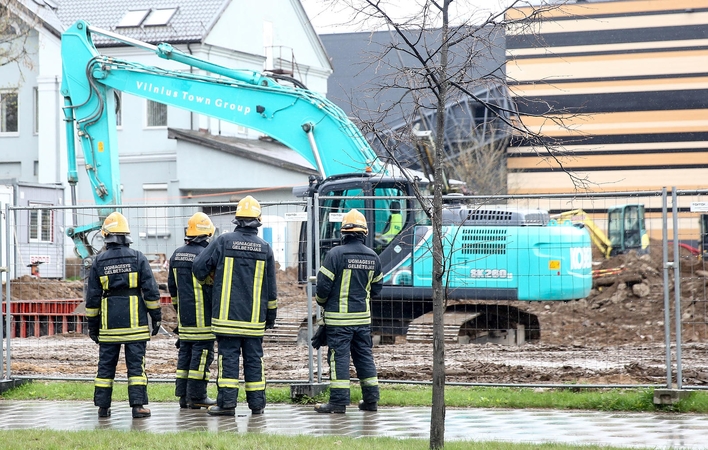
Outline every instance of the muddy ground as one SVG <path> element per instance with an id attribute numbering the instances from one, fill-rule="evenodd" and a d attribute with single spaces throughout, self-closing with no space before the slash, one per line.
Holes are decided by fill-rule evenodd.
<path id="1" fill-rule="evenodd" d="M 446 342 L 445 355 L 448 381 L 479 383 L 519 383 L 664 384 L 666 380 L 665 326 L 663 268 L 660 243 L 654 241 L 651 254 L 640 256 L 633 253 L 605 260 L 595 254 L 597 274 L 591 295 L 580 301 L 544 303 L 503 302 L 501 307 L 514 306 L 538 316 L 541 331 L 541 339 L 518 346 Z M 265 337 L 266 376 L 272 380 L 308 380 L 310 347 L 303 345 L 301 322 L 306 316 L 306 296 L 303 286 L 297 283 L 295 271 L 280 271 L 279 288 L 280 313 L 275 331 Z M 92 378 L 95 373 L 98 349 L 83 333 L 69 332 L 60 335 L 13 339 L 11 351 L 12 373 L 18 375 Z M 701 260 L 682 248 L 680 269 L 681 277 L 682 370 L 684 385 L 708 385 L 708 349 L 707 288 L 708 274 Z M 380 379 L 430 381 L 432 372 L 432 344 L 414 343 L 398 338 L 395 344 L 375 346 L 374 351 Z M 173 377 L 176 361 L 175 337 L 169 333 L 174 326 L 175 315 L 171 305 L 163 307 L 165 330 L 148 344 L 147 371 L 151 378 Z M 13 283 L 12 296 L 14 300 L 37 298 L 81 298 L 81 283 L 32 279 L 28 277 Z M 673 311 L 673 269 L 670 269 L 668 291 L 671 295 L 670 321 L 673 331 L 675 322 Z M 158 275 L 158 282 L 164 282 L 164 272 Z M 318 355 L 314 351 L 313 357 L 315 369 Z M 675 366 L 675 348 L 670 357 Z M 123 365 L 118 373 L 126 373 Z M 302 336 L 298 345 L 298 330 Z"/>

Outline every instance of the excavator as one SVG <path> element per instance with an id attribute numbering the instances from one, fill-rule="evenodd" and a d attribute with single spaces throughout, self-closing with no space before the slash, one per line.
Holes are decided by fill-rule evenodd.
<path id="1" fill-rule="evenodd" d="M 77 181 L 75 135 L 80 142 L 100 221 L 66 231 L 75 244 L 77 254 L 89 264 L 94 252 L 88 237 L 98 229 L 104 217 L 121 205 L 114 97 L 116 90 L 237 124 L 264 133 L 302 155 L 319 172 L 304 186 L 292 190 L 297 197 L 319 199 L 312 235 L 302 226 L 299 254 L 300 262 L 314 257 L 306 242 L 319 242 L 320 258 L 340 242 L 341 215 L 354 207 L 365 213 L 370 230 L 366 243 L 380 254 L 385 285 L 380 295 L 371 299 L 373 332 L 382 335 L 404 335 L 413 320 L 432 311 L 433 230 L 414 195 L 413 184 L 425 190 L 428 180 L 405 177 L 382 164 L 357 127 L 340 108 L 322 96 L 295 82 L 246 70 L 231 69 L 186 54 L 165 43 L 154 46 L 78 21 L 63 33 L 62 40 L 64 116 L 66 121 L 69 166 L 68 178 L 75 205 Z M 591 243 L 587 231 L 550 219 L 548 211 L 489 205 L 471 205 L 453 201 L 445 206 L 443 230 L 447 299 L 464 303 L 477 300 L 566 301 L 585 298 L 591 290 Z M 537 318 L 518 309 L 466 303 L 464 317 L 477 324 L 476 328 L 521 326 L 528 339 L 539 335 Z M 93 44 L 92 35 L 107 37 L 207 73 L 168 70 L 102 55 Z M 386 223 L 393 206 L 397 206 L 397 233 L 386 233 Z M 302 283 L 312 275 L 300 270 Z"/>
<path id="2" fill-rule="evenodd" d="M 607 234 L 594 222 L 589 214 L 581 209 L 567 211 L 551 216 L 560 221 L 570 221 L 577 226 L 587 229 L 590 235 L 592 242 L 604 257 L 608 259 L 619 254 L 624 254 L 632 250 L 640 254 L 645 254 L 649 252 L 649 237 L 646 229 L 645 218 L 645 209 L 643 204 L 628 204 L 610 207 L 607 212 L 607 222 L 608 230 Z"/>

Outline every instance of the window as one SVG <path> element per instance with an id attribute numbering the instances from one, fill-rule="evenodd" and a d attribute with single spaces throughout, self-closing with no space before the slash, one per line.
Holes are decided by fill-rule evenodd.
<path id="1" fill-rule="evenodd" d="M 39 96 L 38 89 L 36 86 L 33 90 L 34 108 L 34 126 L 33 130 L 34 134 L 38 134 L 39 132 Z"/>
<path id="2" fill-rule="evenodd" d="M 145 209 L 145 220 L 146 228 L 144 231 L 146 237 L 157 238 L 169 238 L 171 233 L 169 227 L 169 212 L 167 207 L 152 207 Z M 167 184 L 157 183 L 155 184 L 143 184 L 144 198 L 145 204 L 163 204 L 167 203 L 168 193 L 168 188 Z"/>
<path id="3" fill-rule="evenodd" d="M 136 27 L 140 25 L 148 14 L 150 10 L 145 9 L 143 10 L 132 10 L 127 12 L 122 18 L 116 27 Z"/>
<path id="4" fill-rule="evenodd" d="M 29 242 L 53 242 L 53 211 L 46 209 L 29 210 Z M 36 204 L 30 203 L 30 206 L 48 206 L 50 205 Z"/>
<path id="5" fill-rule="evenodd" d="M 154 9 L 145 20 L 142 24 L 144 26 L 162 26 L 167 24 L 173 16 L 177 10 L 177 8 L 167 8 L 163 9 Z"/>
<path id="6" fill-rule="evenodd" d="M 162 127 L 167 126 L 167 106 L 164 104 L 156 102 L 151 100 L 147 100 L 147 127 Z"/>
<path id="7" fill-rule="evenodd" d="M 167 25 L 177 11 L 176 7 L 172 8 L 149 9 L 131 10 L 126 12 L 117 26 L 118 27 L 158 26 L 162 26 Z"/>
<path id="8" fill-rule="evenodd" d="M 18 97 L 17 91 L 0 91 L 0 133 L 18 133 Z"/>

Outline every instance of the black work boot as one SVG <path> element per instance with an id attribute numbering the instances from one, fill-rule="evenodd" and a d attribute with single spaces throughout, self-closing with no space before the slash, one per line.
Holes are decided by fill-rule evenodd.
<path id="1" fill-rule="evenodd" d="M 358 405 L 358 409 L 364 411 L 377 411 L 377 404 L 376 402 L 370 403 L 365 402 L 361 400 Z"/>
<path id="2" fill-rule="evenodd" d="M 143 418 L 150 417 L 151 415 L 151 411 L 143 406 L 144 405 L 137 405 L 132 407 L 132 417 L 135 418 Z"/>
<path id="3" fill-rule="evenodd" d="M 98 413 L 98 417 L 102 418 L 111 416 L 111 412 L 110 408 L 99 407 Z"/>
<path id="4" fill-rule="evenodd" d="M 251 409 L 252 414 L 255 415 L 260 415 L 264 413 L 264 408 L 260 408 L 258 409 Z"/>
<path id="5" fill-rule="evenodd" d="M 216 405 L 208 408 L 208 414 L 214 416 L 235 416 L 235 408 L 223 408 Z"/>
<path id="6" fill-rule="evenodd" d="M 319 404 L 314 407 L 314 410 L 319 413 L 335 413 L 342 414 L 346 413 L 346 406 L 342 405 L 334 405 L 330 403 L 323 404 Z"/>
<path id="7" fill-rule="evenodd" d="M 179 399 L 179 405 L 181 409 L 185 409 L 189 407 L 187 400 L 185 396 L 181 396 Z"/>
<path id="8" fill-rule="evenodd" d="M 212 399 L 207 396 L 201 399 L 192 399 L 189 404 L 190 409 L 199 409 L 203 407 L 208 409 L 209 407 L 217 405 L 217 400 Z"/>

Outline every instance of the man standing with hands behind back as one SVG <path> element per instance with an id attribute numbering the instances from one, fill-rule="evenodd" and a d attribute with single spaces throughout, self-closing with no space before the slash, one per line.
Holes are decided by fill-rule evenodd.
<path id="1" fill-rule="evenodd" d="M 238 204 L 233 222 L 237 225 L 233 232 L 223 234 L 216 238 L 193 262 L 193 274 L 200 282 L 213 277 L 213 294 L 212 331 L 216 337 L 218 349 L 217 405 L 209 408 L 208 414 L 218 416 L 234 416 L 237 403 L 239 380 L 239 358 L 242 353 L 247 403 L 253 414 L 262 414 L 266 405 L 265 394 L 266 381 L 264 376 L 262 343 L 265 329 L 274 328 L 277 311 L 276 269 L 273 251 L 269 244 L 258 236 L 257 228 L 261 226 L 261 206 L 252 196 L 246 196 Z"/>

